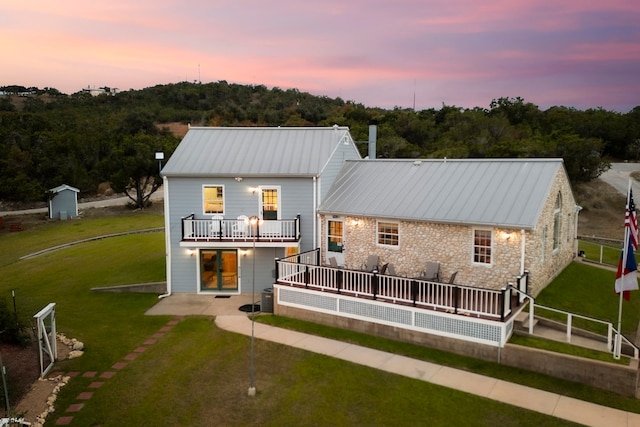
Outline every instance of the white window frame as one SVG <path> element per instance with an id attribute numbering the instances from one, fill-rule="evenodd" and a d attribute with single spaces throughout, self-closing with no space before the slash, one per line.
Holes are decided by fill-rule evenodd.
<path id="1" fill-rule="evenodd" d="M 473 228 L 472 231 L 471 259 L 473 265 L 484 266 L 492 266 L 494 262 L 495 253 L 494 246 L 494 232 L 492 229 L 484 228 Z M 488 247 L 490 252 L 489 256 L 490 262 L 484 262 L 476 261 L 476 248 L 485 248 Z M 482 245 L 476 245 L 476 232 L 489 232 L 490 246 Z M 486 254 L 480 256 L 486 257 Z"/>
<path id="2" fill-rule="evenodd" d="M 375 235 L 375 239 L 376 245 L 381 247 L 398 249 L 400 245 L 400 222 L 396 221 L 386 220 L 377 220 L 376 223 Z M 379 230 L 380 223 L 385 224 L 395 225 L 397 230 L 397 235 L 396 233 L 397 240 L 397 244 L 395 245 L 392 244 L 380 243 L 381 234 Z M 390 233 L 381 233 L 387 235 Z"/>
<path id="3" fill-rule="evenodd" d="M 225 186 L 221 184 L 203 184 L 202 187 L 201 198 L 202 196 L 202 209 L 203 215 L 225 215 L 226 199 L 225 201 L 226 195 Z M 207 212 L 206 206 L 205 193 L 206 188 L 222 188 L 222 212 Z"/>

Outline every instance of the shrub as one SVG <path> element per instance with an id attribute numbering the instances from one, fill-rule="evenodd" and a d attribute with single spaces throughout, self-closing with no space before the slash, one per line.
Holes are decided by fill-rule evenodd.
<path id="1" fill-rule="evenodd" d="M 15 312 L 9 309 L 9 305 L 6 299 L 0 299 L 0 343 L 16 344 L 24 346 L 29 342 L 30 336 L 27 327 L 18 318 Z"/>

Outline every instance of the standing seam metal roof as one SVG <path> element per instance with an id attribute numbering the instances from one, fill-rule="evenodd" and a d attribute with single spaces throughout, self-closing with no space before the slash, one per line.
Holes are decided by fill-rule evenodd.
<path id="1" fill-rule="evenodd" d="M 347 127 L 335 126 L 331 127 L 287 127 L 278 128 L 252 127 L 191 127 L 163 169 L 161 174 L 168 176 L 318 176 L 323 169 L 338 145 L 346 139 L 356 149 Z"/>
<path id="2" fill-rule="evenodd" d="M 534 228 L 558 171 L 564 171 L 562 159 L 440 159 L 412 160 L 397 159 L 393 160 L 369 160 L 347 161 L 320 208 L 320 213 L 436 222 L 499 226 L 530 229 Z"/>

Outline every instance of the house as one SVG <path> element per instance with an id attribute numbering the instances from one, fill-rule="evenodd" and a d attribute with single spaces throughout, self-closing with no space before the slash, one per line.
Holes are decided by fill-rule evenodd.
<path id="1" fill-rule="evenodd" d="M 275 278 L 275 259 L 313 249 L 319 245 L 320 231 L 317 210 L 346 161 L 361 158 L 347 127 L 334 126 L 283 128 L 247 127 L 239 128 L 191 127 L 162 170 L 164 190 L 167 257 L 167 294 L 177 292 L 222 295 L 259 292 L 273 285 Z"/>
<path id="2" fill-rule="evenodd" d="M 383 160 L 347 160 L 318 210 L 321 227 L 320 245 L 316 250 L 277 261 L 277 280 L 274 286 L 275 313 L 371 334 L 404 340 L 489 360 L 496 360 L 512 333 L 523 302 L 536 295 L 575 258 L 577 246 L 576 233 L 579 208 L 575 202 L 562 159 L 475 159 Z M 424 274 L 434 266 L 433 275 Z"/>
<path id="3" fill-rule="evenodd" d="M 577 251 L 577 225 L 579 208 L 576 204 L 562 159 L 473 159 L 383 160 L 348 160 L 319 209 L 322 227 L 321 251 L 325 259 L 332 256 L 348 267 L 359 267 L 371 253 L 378 256 L 380 264 L 391 263 L 399 275 L 418 278 L 428 261 L 440 264 L 440 278 L 449 278 L 455 273 L 456 283 L 498 289 L 514 281 L 527 270 L 529 274 L 529 293 L 536 295 L 573 260 Z M 335 236 L 335 230 L 341 230 L 343 234 Z M 337 240 L 343 244 L 337 246 L 333 244 Z"/>
<path id="4" fill-rule="evenodd" d="M 80 190 L 65 184 L 64 184 L 49 190 L 48 205 L 48 213 L 50 219 L 58 219 L 65 220 L 69 218 L 73 218 L 78 216 L 78 207 L 77 196 Z"/>

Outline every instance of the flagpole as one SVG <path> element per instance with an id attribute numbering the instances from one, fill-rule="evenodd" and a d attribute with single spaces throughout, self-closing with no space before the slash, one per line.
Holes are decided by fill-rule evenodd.
<path id="1" fill-rule="evenodd" d="M 622 339 L 622 332 L 621 328 L 622 318 L 622 308 L 624 288 L 624 271 L 626 267 L 627 258 L 628 254 L 629 234 L 630 231 L 626 224 L 627 218 L 626 212 L 629 208 L 631 187 L 631 178 L 629 178 L 625 210 L 625 230 L 622 253 L 622 263 L 620 268 L 622 269 L 622 278 L 620 286 L 619 299 L 618 324 L 618 332 L 616 339 L 614 350 L 614 359 L 620 359 L 621 355 Z"/>

